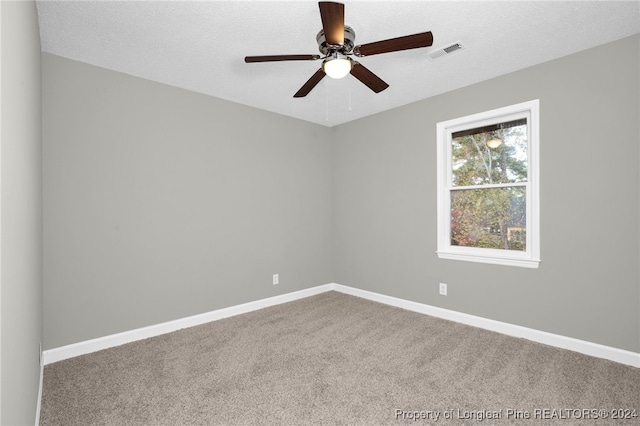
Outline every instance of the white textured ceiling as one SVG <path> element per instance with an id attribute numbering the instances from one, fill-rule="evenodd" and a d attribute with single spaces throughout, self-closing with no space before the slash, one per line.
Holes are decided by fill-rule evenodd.
<path id="1" fill-rule="evenodd" d="M 134 1 L 38 0 L 42 51 L 68 58 L 327 126 L 333 126 L 396 107 L 615 40 L 640 32 L 640 1 L 632 1 L 345 1 L 345 23 L 356 31 L 355 45 L 431 30 L 435 39 L 432 47 L 366 57 L 358 60 L 390 85 L 385 91 L 375 94 L 352 76 L 339 80 L 324 78 L 306 98 L 293 99 L 293 95 L 321 65 L 321 61 L 256 63 L 246 64 L 243 59 L 247 55 L 294 54 L 319 54 L 315 38 L 321 26 L 317 1 Z M 436 60 L 428 59 L 428 53 L 458 41 L 466 48 Z"/>

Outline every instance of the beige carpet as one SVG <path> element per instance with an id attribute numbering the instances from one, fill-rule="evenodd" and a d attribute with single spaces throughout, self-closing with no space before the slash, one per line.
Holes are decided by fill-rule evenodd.
<path id="1" fill-rule="evenodd" d="M 45 367 L 40 426 L 53 425 L 332 425 L 447 424 L 491 425 L 514 424 L 553 425 L 640 425 L 640 369 L 407 311 L 336 292 L 329 292 L 308 298 L 51 364 Z"/>

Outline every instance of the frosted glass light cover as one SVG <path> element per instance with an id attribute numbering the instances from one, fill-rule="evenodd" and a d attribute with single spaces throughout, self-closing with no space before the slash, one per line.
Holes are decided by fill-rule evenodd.
<path id="1" fill-rule="evenodd" d="M 323 63 L 323 69 L 326 74 L 330 77 L 335 79 L 339 79 L 345 77 L 351 71 L 352 65 L 351 61 L 347 58 L 341 58 L 329 60 Z"/>

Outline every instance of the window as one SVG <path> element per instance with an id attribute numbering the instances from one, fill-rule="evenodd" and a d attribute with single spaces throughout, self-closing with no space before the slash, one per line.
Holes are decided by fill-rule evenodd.
<path id="1" fill-rule="evenodd" d="M 539 100 L 535 100 L 511 106 L 438 123 L 437 127 L 438 159 L 438 234 L 437 253 L 440 258 L 537 268 L 539 263 L 539 190 L 538 179 Z"/>

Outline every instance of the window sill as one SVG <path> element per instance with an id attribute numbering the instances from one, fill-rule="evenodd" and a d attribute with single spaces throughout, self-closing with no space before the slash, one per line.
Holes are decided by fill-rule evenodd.
<path id="1" fill-rule="evenodd" d="M 466 261 L 480 263 L 495 264 L 499 265 L 521 267 L 534 269 L 539 267 L 540 259 L 516 258 L 501 257 L 465 254 L 437 251 L 437 254 L 440 259 L 444 259 Z"/>

